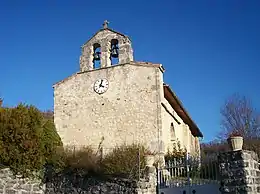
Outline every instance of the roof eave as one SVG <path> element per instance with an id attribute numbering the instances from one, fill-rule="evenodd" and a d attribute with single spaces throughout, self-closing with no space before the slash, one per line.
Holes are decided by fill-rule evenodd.
<path id="1" fill-rule="evenodd" d="M 198 127 L 195 123 L 191 118 L 188 113 L 183 106 L 181 102 L 175 94 L 168 85 L 164 84 L 164 88 L 166 88 L 170 95 L 170 96 L 165 95 L 166 99 L 171 105 L 175 110 L 176 112 L 180 114 L 185 123 L 189 125 L 191 129 L 191 133 L 192 132 L 194 136 L 195 135 L 199 137 L 203 137 L 203 135 L 199 128 Z M 173 104 L 170 99 L 171 97 L 176 103 L 180 109 L 181 110 L 176 110 L 176 106 L 175 108 Z M 184 114 L 181 114 L 182 113 Z"/>

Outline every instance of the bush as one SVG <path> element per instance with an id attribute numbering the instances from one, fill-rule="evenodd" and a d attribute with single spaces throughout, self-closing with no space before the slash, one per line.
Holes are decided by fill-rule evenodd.
<path id="1" fill-rule="evenodd" d="M 186 150 L 181 148 L 180 145 L 179 141 L 176 148 L 176 145 L 171 152 L 169 149 L 165 156 L 165 160 L 166 162 L 170 161 L 174 161 L 176 159 L 181 159 L 186 158 L 186 154 L 187 152 Z"/>
<path id="2" fill-rule="evenodd" d="M 130 178 L 138 178 L 139 169 L 144 169 L 145 165 L 145 157 L 146 149 L 142 146 L 134 144 L 129 146 L 125 145 L 115 148 L 103 158 L 99 153 L 96 153 L 88 146 L 76 151 L 63 148 L 60 138 L 55 129 L 52 112 L 47 112 L 43 113 L 33 106 L 28 106 L 21 104 L 13 108 L 8 108 L 0 107 L 0 163 L 1 163 L 9 167 L 15 173 L 19 173 L 25 176 L 31 175 L 35 172 L 41 172 L 46 167 L 51 167 L 51 176 L 56 173 L 68 170 L 71 172 L 77 172 L 81 174 L 99 174 L 118 175 Z"/>
<path id="3" fill-rule="evenodd" d="M 104 173 L 109 174 L 126 177 L 127 178 L 134 178 L 134 179 L 138 178 L 139 170 L 140 170 L 144 169 L 145 165 L 145 157 L 146 149 L 142 146 L 135 144 L 131 144 L 133 145 L 123 145 L 119 147 L 113 149 L 113 151 L 107 154 L 102 161 L 102 168 L 104 172 Z"/>
<path id="4" fill-rule="evenodd" d="M 73 150 L 67 149 L 65 151 L 65 158 L 64 163 L 66 167 L 67 168 L 73 171 L 82 172 L 85 174 L 95 174 L 99 172 L 100 170 L 100 168 L 101 156 L 94 152 L 92 148 L 90 146 L 86 146 L 77 151 Z"/>
<path id="5" fill-rule="evenodd" d="M 139 169 L 142 170 L 145 166 L 145 157 L 146 149 L 142 146 L 134 144 L 128 146 L 124 145 L 114 148 L 113 150 L 103 157 L 99 152 L 94 152 L 92 148 L 88 146 L 82 148 L 78 150 L 65 149 L 59 157 L 62 161 L 57 160 L 59 163 L 55 165 L 55 169 L 51 168 L 57 173 L 61 170 L 65 173 L 75 173 L 81 176 L 94 176 L 111 177 L 117 176 L 127 178 L 137 179 L 139 174 Z"/>
<path id="6" fill-rule="evenodd" d="M 56 147 L 62 145 L 61 141 L 56 131 L 52 120 L 44 119 L 42 112 L 33 106 L 27 106 L 20 103 L 17 107 L 11 108 L 4 108 L 0 107 L 0 162 L 5 165 L 9 166 L 15 173 L 20 173 L 26 176 L 30 174 L 34 171 L 38 171 L 42 170 L 44 165 L 49 162 L 54 162 L 55 154 Z"/>

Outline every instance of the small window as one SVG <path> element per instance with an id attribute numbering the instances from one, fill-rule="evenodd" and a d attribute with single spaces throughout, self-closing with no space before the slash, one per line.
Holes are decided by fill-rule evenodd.
<path id="1" fill-rule="evenodd" d="M 174 124 L 172 122 L 170 128 L 171 141 L 174 141 L 176 137 L 175 134 Z"/>

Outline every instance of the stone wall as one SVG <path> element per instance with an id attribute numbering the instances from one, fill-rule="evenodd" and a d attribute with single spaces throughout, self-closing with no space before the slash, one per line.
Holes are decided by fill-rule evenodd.
<path id="1" fill-rule="evenodd" d="M 241 150 L 243 151 L 235 151 L 223 153 L 219 154 L 219 162 L 220 174 L 221 186 L 220 191 L 224 194 L 233 194 L 237 193 L 242 194 L 253 194 L 260 193 L 260 174 L 258 162 L 258 158 L 257 154 L 251 151 Z"/>
<path id="2" fill-rule="evenodd" d="M 133 194 L 156 194 L 156 171 L 154 167 L 147 167 L 146 172 L 145 178 L 141 179 L 140 181 L 136 181 L 124 179 L 109 178 L 103 179 L 105 178 L 83 177 L 74 175 L 66 176 L 56 176 L 51 179 L 47 179 L 43 185 L 41 180 L 24 179 L 13 175 L 11 171 L 7 168 L 0 170 L 0 193 L 3 194 L 55 194 L 59 193 L 60 194 L 66 193 L 75 194 L 99 194 L 104 193 L 108 194 L 112 193 Z"/>
<path id="3" fill-rule="evenodd" d="M 0 193 L 3 194 L 43 194 L 44 189 L 44 185 L 42 185 L 40 180 L 34 179 L 30 179 L 26 178 L 26 179 L 21 178 L 18 176 L 14 176 L 10 169 L 6 168 L 0 170 Z"/>
<path id="4" fill-rule="evenodd" d="M 166 151 L 171 150 L 172 150 L 173 147 L 179 143 L 181 148 L 187 150 L 190 154 L 195 155 L 193 154 L 198 154 L 199 152 L 200 145 L 199 144 L 198 137 L 193 136 L 191 132 L 190 127 L 186 124 L 184 122 L 176 112 L 165 98 L 162 101 L 162 136 L 163 142 L 167 142 L 165 144 Z"/>
<path id="5" fill-rule="evenodd" d="M 57 131 L 60 136 L 62 141 L 65 146 L 69 145 L 78 146 L 89 145 L 97 148 L 102 141 L 103 148 L 107 149 L 124 144 L 141 143 L 148 147 L 156 148 L 160 139 L 161 131 L 161 102 L 163 86 L 162 77 L 162 73 L 159 65 L 154 64 L 130 63 L 131 64 L 120 65 L 93 71 L 77 74 L 61 82 L 57 83 L 54 87 L 54 120 Z M 93 90 L 95 81 L 100 78 L 106 78 L 109 82 L 109 87 L 107 91 L 100 95 Z"/>
<path id="6" fill-rule="evenodd" d="M 94 69 L 93 62 L 93 56 L 94 50 L 93 45 L 98 44 L 100 45 L 101 51 L 101 59 L 100 64 L 102 68 L 111 66 L 110 53 L 111 55 L 111 40 L 114 40 L 113 39 L 118 41 L 119 51 L 119 64 L 128 63 L 133 60 L 133 50 L 131 46 L 131 42 L 129 38 L 126 36 L 120 33 L 118 33 L 110 29 L 102 29 L 96 33 L 91 39 L 82 46 L 82 54 L 80 57 L 80 68 L 81 72 L 88 71 Z"/>

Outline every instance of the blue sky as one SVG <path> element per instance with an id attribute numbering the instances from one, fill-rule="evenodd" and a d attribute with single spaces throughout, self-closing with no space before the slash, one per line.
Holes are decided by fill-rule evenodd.
<path id="1" fill-rule="evenodd" d="M 195 0 L 147 1 L 134 0 L 128 1 L 73 1 L 26 1 L 2 0 L 0 4 L 0 95 L 4 98 L 6 106 L 14 106 L 20 102 L 32 104 L 43 110 L 53 109 L 53 93 L 52 84 L 66 77 L 79 70 L 80 46 L 90 38 L 96 31 L 100 29 L 104 20 L 109 20 L 111 28 L 128 35 L 132 40 L 134 51 L 135 60 L 162 63 L 166 69 L 165 80 L 173 89 L 204 134 L 204 141 L 212 140 L 220 129 L 220 115 L 219 111 L 226 98 L 236 92 L 248 96 L 253 102 L 256 108 L 260 108 L 260 63 L 260 0 L 243 0 Z"/>

